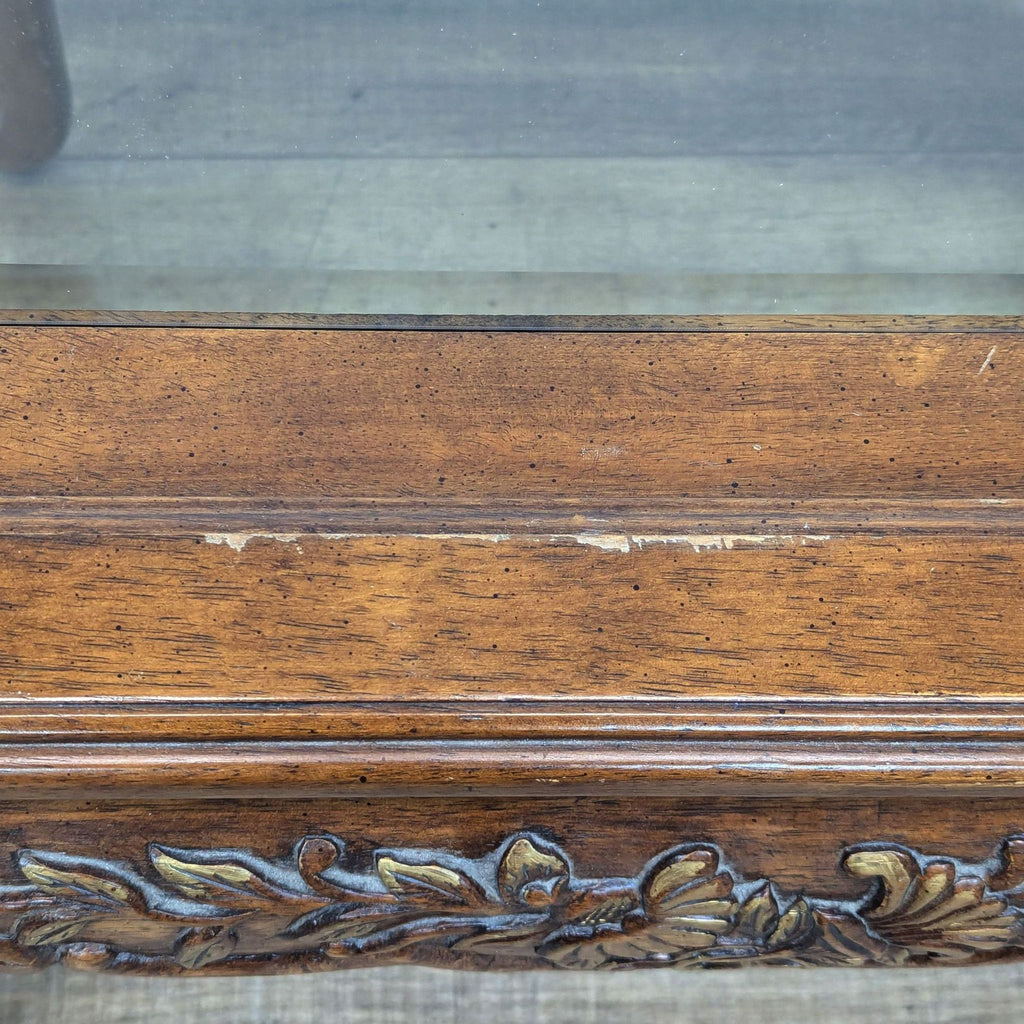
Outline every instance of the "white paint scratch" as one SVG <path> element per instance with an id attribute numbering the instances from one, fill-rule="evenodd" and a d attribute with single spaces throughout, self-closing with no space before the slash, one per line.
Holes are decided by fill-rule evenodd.
<path id="1" fill-rule="evenodd" d="M 630 549 L 631 538 L 624 534 L 594 534 L 582 533 L 571 535 L 552 535 L 549 540 L 556 543 L 562 541 L 573 540 L 579 544 L 595 547 L 605 551 L 618 551 L 626 554 Z"/>
<path id="2" fill-rule="evenodd" d="M 793 545 L 821 544 L 830 541 L 831 535 L 801 534 L 775 535 L 725 534 L 639 534 L 582 532 L 569 534 L 454 533 L 416 533 L 403 535 L 420 540 L 475 542 L 496 544 L 512 540 L 533 543 L 576 543 L 608 552 L 626 553 L 656 544 L 689 546 L 696 553 L 713 550 L 732 550 L 736 548 L 775 548 Z M 311 533 L 295 534 L 248 532 L 210 533 L 204 535 L 207 543 L 227 546 L 241 553 L 251 541 L 264 540 L 292 544 L 307 539 L 338 541 L 361 539 L 383 539 L 397 535 L 373 532 Z"/>
<path id="3" fill-rule="evenodd" d="M 977 375 L 981 376 L 988 366 L 989 366 L 997 351 L 998 345 L 993 345 L 978 371 Z"/>
<path id="4" fill-rule="evenodd" d="M 240 553 L 252 540 L 263 539 L 286 543 L 296 543 L 302 535 L 296 534 L 250 533 L 209 533 L 205 535 L 205 543 L 226 545 Z"/>
<path id="5" fill-rule="evenodd" d="M 708 534 L 704 535 L 645 535 L 635 536 L 631 539 L 639 549 L 645 544 L 678 544 L 691 546 L 697 554 L 704 550 L 731 550 L 737 547 L 782 547 L 797 543 L 804 547 L 809 543 L 824 543 L 831 539 L 830 535 L 775 535 Z"/>
<path id="6" fill-rule="evenodd" d="M 709 550 L 731 550 L 736 547 L 781 547 L 797 543 L 801 545 L 825 543 L 831 539 L 831 535 L 767 535 L 711 534 L 683 535 L 657 534 L 642 535 L 581 533 L 570 535 L 552 535 L 549 540 L 556 542 L 571 540 L 584 545 L 596 547 L 601 550 L 628 553 L 632 548 L 641 549 L 646 545 L 660 544 L 690 546 L 697 554 Z"/>
<path id="7" fill-rule="evenodd" d="M 418 539 L 441 540 L 449 540 L 453 539 L 484 542 L 485 543 L 498 543 L 510 540 L 513 535 L 506 533 L 496 533 L 492 534 L 476 533 L 453 534 L 437 533 L 419 533 L 410 535 Z"/>

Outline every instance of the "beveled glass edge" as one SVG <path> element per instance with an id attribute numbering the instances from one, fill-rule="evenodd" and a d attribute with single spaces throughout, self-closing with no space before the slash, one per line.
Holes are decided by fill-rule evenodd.
<path id="1" fill-rule="evenodd" d="M 156 326 L 203 322 L 210 326 L 250 324 L 323 327 L 544 330 L 570 326 L 593 330 L 633 329 L 641 322 L 649 329 L 738 329 L 731 324 L 753 318 L 797 324 L 812 320 L 819 330 L 823 318 L 852 325 L 908 323 L 912 328 L 940 318 L 1004 323 L 1003 329 L 1017 329 L 1024 318 L 1024 275 L 886 274 L 850 275 L 751 275 L 416 272 L 343 270 L 36 266 L 0 265 L 0 323 L 149 323 Z"/>

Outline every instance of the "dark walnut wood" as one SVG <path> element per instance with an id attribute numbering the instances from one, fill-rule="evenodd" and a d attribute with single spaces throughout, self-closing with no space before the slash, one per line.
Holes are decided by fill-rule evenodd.
<path id="1" fill-rule="evenodd" d="M 0 846 L 0 959 L 11 968 L 61 963 L 135 971 L 278 972 L 406 961 L 473 968 L 699 966 L 741 962 L 917 965 L 1016 957 L 1022 948 L 1024 548 L 1022 324 L 1014 319 L 402 321 L 367 318 L 161 317 L 24 312 L 0 317 Z"/>
<path id="2" fill-rule="evenodd" d="M 56 17 L 51 0 L 0 0 L 0 170 L 21 172 L 32 170 L 53 156 L 61 147 L 69 129 L 71 112 L 70 87 Z"/>

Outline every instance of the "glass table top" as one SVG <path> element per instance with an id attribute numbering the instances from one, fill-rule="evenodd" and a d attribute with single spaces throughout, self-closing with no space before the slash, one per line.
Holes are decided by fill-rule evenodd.
<path id="1" fill-rule="evenodd" d="M 348 0 L 51 0 L 18 0 L 0 0 L 0 161 L 39 165 L 0 174 L 0 308 L 275 311 L 407 314 L 1023 313 L 1024 296 L 1024 4 L 1018 0 L 508 0 Z M 30 152 L 60 118 L 62 52 L 71 96 L 67 140 L 45 161 Z"/>

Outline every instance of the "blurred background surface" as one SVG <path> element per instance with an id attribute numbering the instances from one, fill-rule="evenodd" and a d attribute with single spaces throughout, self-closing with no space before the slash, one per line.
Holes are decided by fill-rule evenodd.
<path id="1" fill-rule="evenodd" d="M 0 307 L 38 307 L 402 313 L 1018 313 L 1024 311 L 1024 7 L 1022 0 L 539 0 L 216 0 L 56 0 L 74 99 L 71 131 L 61 154 L 35 174 L 0 177 Z"/>
<path id="2" fill-rule="evenodd" d="M 349 1024 L 406 1024 L 416 1020 L 439 1024 L 603 1024 L 624 1020 L 655 1024 L 861 1024 L 867 1022 L 930 1024 L 992 1024 L 1017 1018 L 1024 964 L 991 967 L 888 970 L 763 968 L 710 971 L 659 971 L 600 973 L 473 974 L 401 967 L 323 975 L 274 978 L 140 979 L 52 971 L 44 975 L 0 978 L 0 1019 L 6 1024 L 305 1024 L 322 1021 Z"/>

